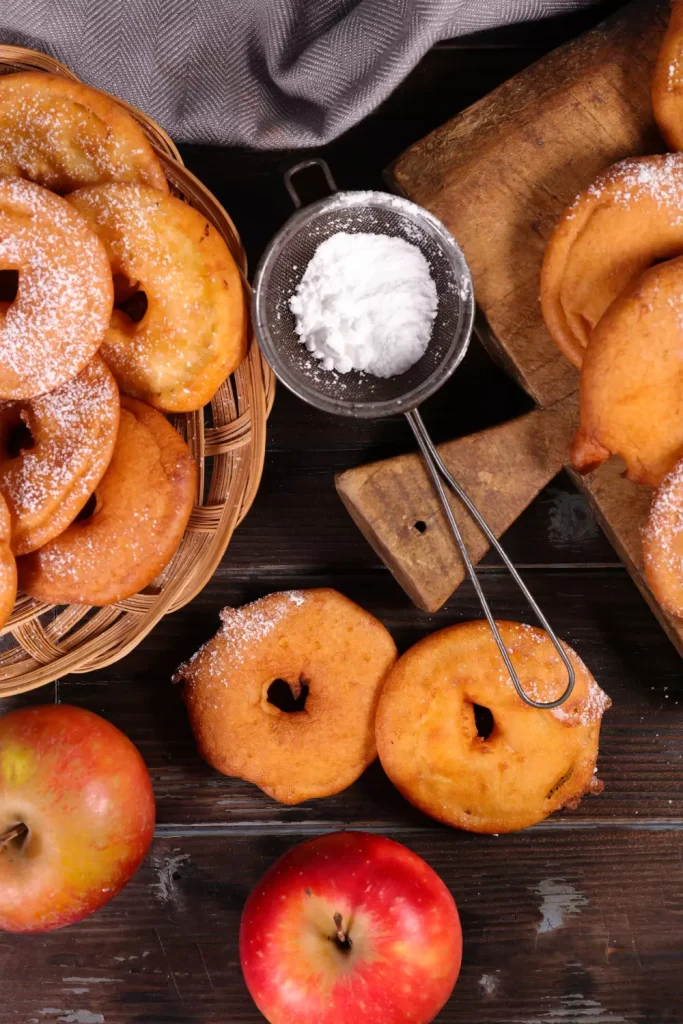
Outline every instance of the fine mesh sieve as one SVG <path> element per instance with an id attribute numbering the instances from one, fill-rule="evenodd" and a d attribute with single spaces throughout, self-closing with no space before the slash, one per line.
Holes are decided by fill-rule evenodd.
<path id="1" fill-rule="evenodd" d="M 466 352 L 472 328 L 474 305 L 469 269 L 457 244 L 440 222 L 419 207 L 403 199 L 379 192 L 340 192 L 300 210 L 286 224 L 269 247 L 257 271 L 254 287 L 255 328 L 264 355 L 282 382 L 304 400 L 330 413 L 354 417 L 375 418 L 410 411 L 427 398 L 452 374 Z M 385 379 L 354 371 L 342 375 L 325 370 L 300 341 L 294 331 L 295 319 L 288 304 L 318 246 L 330 236 L 341 231 L 352 233 L 363 232 L 398 236 L 419 247 L 428 263 L 439 297 L 438 312 L 427 351 L 419 361 L 404 374 Z"/>
<path id="2" fill-rule="evenodd" d="M 564 649 L 490 528 L 440 458 L 418 413 L 418 407 L 452 375 L 466 353 L 472 331 L 475 305 L 469 265 L 455 240 L 438 219 L 417 205 L 391 194 L 373 191 L 338 192 L 327 163 L 313 159 L 296 165 L 285 176 L 285 183 L 296 207 L 302 206 L 292 180 L 299 171 L 314 166 L 321 169 L 333 194 L 297 211 L 270 243 L 257 269 L 254 282 L 253 303 L 254 328 L 262 351 L 280 381 L 305 402 L 329 413 L 358 418 L 378 418 L 405 412 L 419 445 L 456 542 L 513 683 L 522 699 L 534 707 L 551 709 L 565 703 L 574 688 L 574 671 Z M 355 371 L 343 374 L 324 370 L 320 362 L 299 342 L 289 302 L 318 246 L 334 233 L 341 232 L 383 234 L 402 238 L 418 247 L 427 260 L 438 294 L 438 308 L 427 351 L 408 372 L 386 379 Z M 499 633 L 446 495 L 444 481 L 453 489 L 505 563 L 558 651 L 568 673 L 568 684 L 561 698 L 547 703 L 535 701 L 524 692 Z"/>

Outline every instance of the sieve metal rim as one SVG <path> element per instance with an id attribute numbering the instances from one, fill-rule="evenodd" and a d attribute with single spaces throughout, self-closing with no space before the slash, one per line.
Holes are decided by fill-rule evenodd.
<path id="1" fill-rule="evenodd" d="M 455 239 L 438 218 L 417 204 L 387 192 L 372 190 L 340 191 L 316 201 L 294 212 L 272 239 L 261 257 L 254 276 L 252 306 L 253 325 L 262 353 L 282 384 L 302 400 L 328 413 L 352 418 L 375 419 L 408 412 L 416 408 L 442 386 L 453 374 L 466 354 L 474 325 L 475 305 L 471 273 L 464 255 Z M 272 268 L 289 241 L 302 227 L 322 214 L 359 206 L 384 208 L 390 207 L 418 224 L 428 225 L 448 259 L 459 287 L 460 308 L 457 328 L 447 354 L 428 377 L 408 393 L 391 399 L 356 402 L 332 398 L 307 385 L 298 374 L 292 372 L 289 360 L 282 355 L 272 336 L 266 314 L 266 291 Z"/>

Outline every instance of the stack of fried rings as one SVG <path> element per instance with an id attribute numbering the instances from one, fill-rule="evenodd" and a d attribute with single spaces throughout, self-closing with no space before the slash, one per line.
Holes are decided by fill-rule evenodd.
<path id="1" fill-rule="evenodd" d="M 622 457 L 629 480 L 661 490 L 656 493 L 643 537 L 643 558 L 646 578 L 659 603 L 672 614 L 683 617 L 683 337 L 681 298 L 683 294 L 683 151 L 630 159 L 611 167 L 579 195 L 560 220 L 547 246 L 541 276 L 541 304 L 548 330 L 564 355 L 580 370 L 580 419 L 571 454 L 573 465 L 582 472 L 592 471 L 613 454 Z M 673 2 L 670 23 L 660 51 L 652 83 L 652 106 L 664 139 L 675 150 L 683 150 L 683 2 Z"/>
<path id="2" fill-rule="evenodd" d="M 51 603 L 113 604 L 146 588 L 170 561 L 184 533 L 196 495 L 197 473 L 190 450 L 163 414 L 197 410 L 207 403 L 246 355 L 246 309 L 240 274 L 222 238 L 201 214 L 171 194 L 155 152 L 132 117 L 112 99 L 80 83 L 41 72 L 24 72 L 0 77 L 0 626 L 11 614 L 18 585 L 30 596 Z"/>

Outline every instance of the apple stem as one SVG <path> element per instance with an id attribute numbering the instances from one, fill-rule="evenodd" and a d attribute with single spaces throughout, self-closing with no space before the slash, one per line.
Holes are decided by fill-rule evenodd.
<path id="1" fill-rule="evenodd" d="M 24 836 L 28 831 L 27 826 L 23 823 L 19 823 L 11 828 L 0 836 L 0 851 L 14 839 Z"/>
<path id="2" fill-rule="evenodd" d="M 338 912 L 333 915 L 333 919 L 336 930 L 336 939 L 338 947 L 344 951 L 348 951 L 351 947 L 351 941 L 348 935 L 343 928 L 343 916 Z"/>

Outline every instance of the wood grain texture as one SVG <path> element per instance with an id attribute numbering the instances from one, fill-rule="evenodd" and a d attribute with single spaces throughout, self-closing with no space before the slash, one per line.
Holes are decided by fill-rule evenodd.
<path id="1" fill-rule="evenodd" d="M 580 844 L 569 842 L 566 834 L 521 833 L 503 842 L 497 837 L 475 837 L 442 829 L 391 834 L 428 861 L 452 890 L 460 911 L 465 937 L 463 970 L 453 995 L 435 1021 L 445 1024 L 680 1024 L 681 915 L 683 911 L 683 872 L 680 855 L 681 833 L 600 828 L 582 833 Z M 251 1024 L 259 1019 L 243 983 L 239 967 L 237 938 L 241 909 L 252 886 L 272 862 L 307 833 L 283 835 L 195 836 L 184 834 L 156 840 L 143 868 L 125 891 L 99 914 L 67 931 L 35 939 L 24 935 L 0 947 L 4 1002 L 22 1024 Z M 662 899 L 662 877 L 668 878 L 666 898 Z M 654 906 L 658 924 L 651 928 Z"/>

